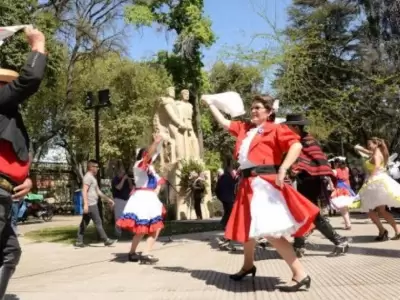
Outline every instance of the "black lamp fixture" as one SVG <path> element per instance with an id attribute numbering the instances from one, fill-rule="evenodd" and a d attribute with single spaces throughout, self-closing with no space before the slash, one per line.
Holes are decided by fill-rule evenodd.
<path id="1" fill-rule="evenodd" d="M 111 102 L 110 100 L 111 98 L 109 89 L 106 89 L 98 91 L 98 99 L 97 103 L 93 92 L 91 91 L 86 92 L 85 103 L 85 109 L 98 109 L 103 107 L 107 107 L 111 106 Z"/>
<path id="2" fill-rule="evenodd" d="M 103 107 L 104 106 L 110 106 L 111 104 L 110 97 L 110 93 L 109 89 L 104 89 L 106 90 L 102 90 L 98 91 L 98 97 L 99 103 L 97 104 Z"/>

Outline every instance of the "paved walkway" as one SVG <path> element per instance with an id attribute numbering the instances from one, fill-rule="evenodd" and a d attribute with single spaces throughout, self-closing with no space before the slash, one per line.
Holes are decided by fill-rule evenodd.
<path id="1" fill-rule="evenodd" d="M 311 290 L 290 295 L 274 290 L 274 285 L 282 280 L 290 279 L 290 271 L 273 249 L 257 249 L 256 256 L 258 272 L 254 282 L 249 278 L 238 283 L 231 282 L 226 275 L 238 271 L 243 260 L 240 251 L 232 254 L 215 250 L 215 244 L 211 242 L 218 233 L 206 233 L 176 237 L 172 243 L 158 243 L 154 254 L 161 259 L 157 266 L 140 265 L 126 261 L 126 253 L 130 243 L 122 242 L 111 248 L 95 245 L 82 249 L 75 249 L 71 246 L 59 244 L 35 243 L 23 238 L 22 241 L 24 252 L 21 263 L 10 285 L 7 300 L 61 300 L 68 299 L 81 300 L 90 298 L 95 300 L 126 299 L 157 300 L 175 299 L 190 300 L 251 299 L 331 300 L 338 299 L 355 300 L 400 299 L 400 292 L 398 283 L 400 276 L 400 241 L 390 241 L 382 243 L 372 243 L 376 230 L 366 219 L 354 219 L 352 232 L 340 230 L 341 233 L 354 237 L 352 247 L 348 255 L 334 258 L 325 257 L 333 247 L 318 233 L 314 233 L 310 240 L 315 244 L 309 247 L 308 255 L 302 259 L 313 280 Z M 332 223 L 338 227 L 342 226 L 340 218 L 333 218 Z"/>

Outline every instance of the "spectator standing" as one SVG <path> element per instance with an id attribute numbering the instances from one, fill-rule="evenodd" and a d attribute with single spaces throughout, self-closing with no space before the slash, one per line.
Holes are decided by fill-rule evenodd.
<path id="1" fill-rule="evenodd" d="M 76 244 L 77 247 L 84 247 L 84 241 L 83 243 L 84 235 L 85 231 L 91 220 L 93 220 L 95 226 L 98 234 L 103 241 L 105 246 L 109 246 L 115 243 L 117 241 L 109 239 L 107 235 L 104 230 L 102 223 L 98 206 L 98 197 L 103 198 L 107 200 L 110 205 L 114 205 L 114 201 L 102 193 L 98 185 L 96 177 L 99 167 L 98 162 L 94 160 L 89 160 L 87 168 L 87 172 L 83 179 L 83 185 L 82 192 L 84 205 L 84 209 L 81 223 L 80 224 Z"/>
<path id="2" fill-rule="evenodd" d="M 116 221 L 121 217 L 126 204 L 129 198 L 131 192 L 134 186 L 132 180 L 126 173 L 125 168 L 121 167 L 117 175 L 113 178 L 112 183 L 112 192 L 114 200 L 115 205 L 114 206 L 114 216 Z M 121 229 L 117 226 L 115 226 L 115 232 L 117 237 L 121 237 Z"/>

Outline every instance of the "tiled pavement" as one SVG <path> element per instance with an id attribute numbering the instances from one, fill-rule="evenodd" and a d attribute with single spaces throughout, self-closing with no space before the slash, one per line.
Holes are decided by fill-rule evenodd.
<path id="1" fill-rule="evenodd" d="M 115 247 L 107 248 L 97 245 L 81 249 L 75 249 L 71 246 L 45 243 L 33 243 L 26 239 L 22 241 L 24 250 L 23 259 L 10 285 L 7 300 L 61 300 L 68 299 L 81 300 L 91 298 L 95 300 L 126 299 L 157 300 L 169 299 L 196 300 L 242 299 L 267 300 L 295 300 L 299 299 L 310 300 L 358 299 L 363 300 L 389 300 L 400 299 L 399 279 L 400 275 L 400 241 L 390 241 L 382 243 L 372 243 L 376 230 L 366 219 L 354 218 L 352 231 L 339 231 L 345 235 L 354 236 L 349 255 L 331 258 L 326 256 L 333 247 L 316 231 L 309 240 L 315 244 L 309 246 L 308 255 L 302 259 L 313 280 L 310 291 L 291 294 L 285 294 L 273 289 L 275 284 L 290 279 L 290 271 L 273 249 L 257 249 L 256 255 L 258 272 L 254 282 L 249 278 L 239 283 L 230 282 L 226 275 L 238 271 L 242 262 L 241 251 L 232 254 L 216 250 L 212 239 L 219 233 L 208 233 L 178 237 L 168 244 L 158 243 L 154 254 L 160 258 L 160 263 L 156 266 L 141 265 L 127 262 L 125 253 L 129 247 L 128 243 L 118 243 Z M 332 223 L 337 227 L 341 226 L 341 218 L 332 218 Z"/>

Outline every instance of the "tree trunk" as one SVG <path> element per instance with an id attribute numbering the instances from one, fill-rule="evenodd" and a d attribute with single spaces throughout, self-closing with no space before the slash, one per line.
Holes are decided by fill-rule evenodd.
<path id="1" fill-rule="evenodd" d="M 203 135 L 201 127 L 201 115 L 200 111 L 199 98 L 201 97 L 199 97 L 196 92 L 196 96 L 194 100 L 194 116 L 196 133 L 198 138 L 199 148 L 200 156 L 203 160 L 204 156 L 204 150 Z"/>

